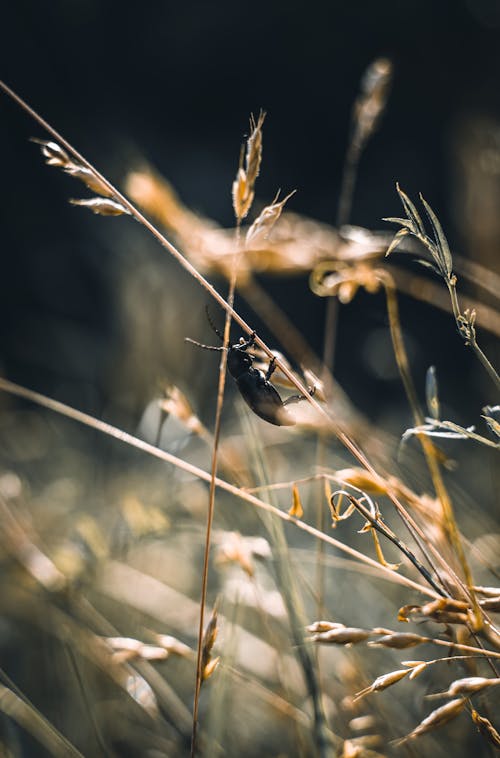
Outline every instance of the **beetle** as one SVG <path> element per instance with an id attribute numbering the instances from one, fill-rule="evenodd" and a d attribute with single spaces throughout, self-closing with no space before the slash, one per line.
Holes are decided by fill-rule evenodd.
<path id="1" fill-rule="evenodd" d="M 291 426 L 297 422 L 288 411 L 287 406 L 305 399 L 305 395 L 294 395 L 283 401 L 279 393 L 270 380 L 275 369 L 276 357 L 272 358 L 265 373 L 253 366 L 254 358 L 248 351 L 255 343 L 256 333 L 252 332 L 247 338 L 241 337 L 237 343 L 228 345 L 227 366 L 229 372 L 235 381 L 244 400 L 255 414 L 269 423 L 280 426 Z M 226 348 L 206 345 L 189 338 L 185 340 L 206 350 L 221 351 Z M 207 307 L 206 312 L 209 323 L 212 329 L 223 343 L 223 336 L 213 323 Z M 314 395 L 315 387 L 309 389 L 309 395 Z"/>

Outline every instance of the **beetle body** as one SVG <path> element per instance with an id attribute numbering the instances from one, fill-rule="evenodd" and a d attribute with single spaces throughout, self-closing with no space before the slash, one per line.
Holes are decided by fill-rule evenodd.
<path id="1" fill-rule="evenodd" d="M 244 400 L 255 414 L 269 423 L 280 426 L 290 426 L 296 423 L 286 406 L 304 399 L 303 395 L 295 395 L 283 401 L 278 392 L 270 380 L 275 368 L 275 358 L 272 359 L 266 373 L 253 367 L 254 358 L 247 351 L 255 343 L 255 331 L 246 339 L 242 337 L 239 342 L 228 346 L 227 367 L 229 372 L 235 381 Z M 225 348 L 205 345 L 189 338 L 185 340 L 205 349 L 220 351 Z M 222 335 L 213 323 L 207 309 L 207 316 L 212 329 L 223 342 Z M 310 391 L 310 395 L 314 394 L 314 387 Z"/>
<path id="2" fill-rule="evenodd" d="M 275 425 L 295 425 L 295 420 L 288 412 L 277 390 L 269 380 L 270 372 L 264 373 L 260 370 L 253 367 L 253 358 L 246 352 L 247 342 L 229 346 L 227 362 L 229 372 L 235 381 L 244 400 L 256 415 L 268 422 Z M 271 374 L 274 367 L 274 360 L 270 364 Z"/>

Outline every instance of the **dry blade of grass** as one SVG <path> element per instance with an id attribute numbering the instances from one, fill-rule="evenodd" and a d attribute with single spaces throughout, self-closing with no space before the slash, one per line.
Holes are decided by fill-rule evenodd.
<path id="1" fill-rule="evenodd" d="M 25 399 L 88 426 L 174 466 L 208 483 L 211 478 L 210 474 L 196 466 L 99 419 L 46 396 L 15 384 L 0 377 L 0 390 Z M 215 482 L 217 487 L 242 500 L 283 520 L 293 524 L 298 528 L 316 538 L 324 541 L 332 546 L 394 579 L 398 583 L 403 583 L 407 586 L 433 598 L 439 597 L 435 591 L 409 578 L 397 574 L 394 578 L 394 572 L 388 569 L 369 557 L 301 520 L 291 516 L 287 513 L 244 490 L 216 476 Z"/>
<path id="2" fill-rule="evenodd" d="M 0 684 L 0 710 L 8 717 L 17 723 L 37 740 L 49 753 L 57 758 L 83 758 L 82 754 L 62 735 L 58 731 L 53 725 L 49 723 L 37 709 L 10 688 Z"/>
<path id="3" fill-rule="evenodd" d="M 231 313 L 234 303 L 240 248 L 240 223 L 249 211 L 253 201 L 255 184 L 262 159 L 262 129 L 265 113 L 261 111 L 258 121 L 250 120 L 252 131 L 247 141 L 246 170 L 240 165 L 236 181 L 233 185 L 233 206 L 237 221 L 236 232 L 236 247 L 232 258 L 228 296 L 227 300 L 229 308 L 226 312 L 219 372 L 216 412 L 215 416 L 210 486 L 201 593 L 195 689 L 193 712 L 193 725 L 191 747 L 191 757 L 195 755 L 197 747 L 197 735 L 199 700 L 202 682 L 212 674 L 218 662 L 211 666 L 209 674 L 208 667 L 215 662 L 206 659 L 206 646 L 203 633 L 204 619 L 204 612 L 208 582 L 209 557 L 215 502 L 216 477 L 218 461 L 218 453 L 225 385 L 228 350 L 231 324 Z"/>

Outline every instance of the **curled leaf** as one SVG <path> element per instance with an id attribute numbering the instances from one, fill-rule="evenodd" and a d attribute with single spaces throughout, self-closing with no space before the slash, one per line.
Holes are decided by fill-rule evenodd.
<path id="1" fill-rule="evenodd" d="M 297 486 L 293 484 L 292 492 L 293 502 L 291 507 L 288 512 L 290 516 L 301 519 L 304 514 L 303 508 L 301 503 L 300 494 Z"/>
<path id="2" fill-rule="evenodd" d="M 471 709 L 471 715 L 474 723 L 480 732 L 492 745 L 498 749 L 500 748 L 500 735 L 488 718 L 481 716 L 475 709 Z"/>

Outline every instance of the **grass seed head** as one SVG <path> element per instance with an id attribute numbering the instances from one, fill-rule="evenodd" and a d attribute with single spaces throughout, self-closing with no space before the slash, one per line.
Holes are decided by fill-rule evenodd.
<path id="1" fill-rule="evenodd" d="M 465 707 L 466 701 L 464 698 L 457 698 L 434 710 L 411 732 L 396 744 L 400 744 L 409 739 L 413 739 L 442 726 L 450 721 L 460 714 Z"/>
<path id="2" fill-rule="evenodd" d="M 110 216 L 117 216 L 130 213 L 127 208 L 126 208 L 117 201 L 107 198 L 92 198 L 88 199 L 70 199 L 69 201 L 71 205 L 84 207 L 87 208 L 97 215 Z"/>

